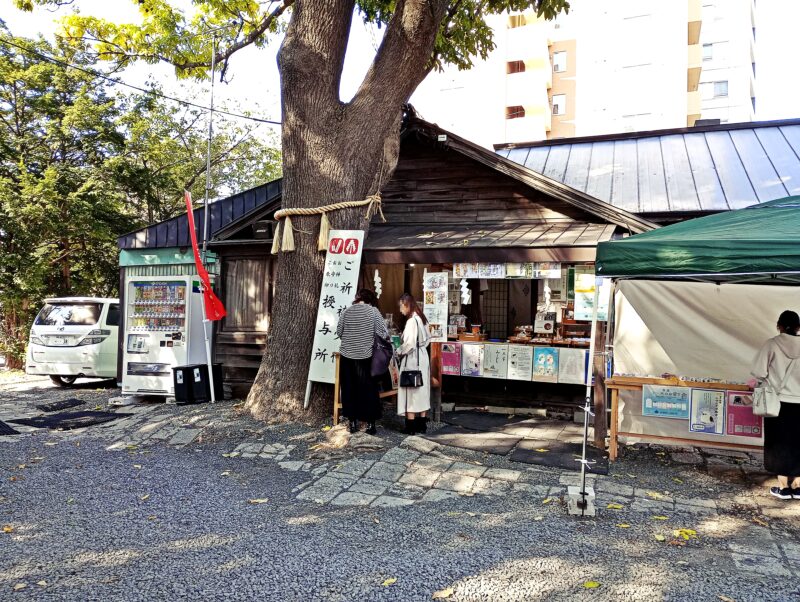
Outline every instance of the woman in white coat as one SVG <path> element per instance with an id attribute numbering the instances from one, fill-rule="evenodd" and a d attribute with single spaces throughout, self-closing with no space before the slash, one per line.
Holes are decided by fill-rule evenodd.
<path id="1" fill-rule="evenodd" d="M 406 419 L 405 433 L 412 434 L 426 431 L 427 414 L 430 409 L 430 363 L 427 348 L 430 338 L 427 326 L 427 320 L 412 295 L 405 293 L 399 300 L 399 310 L 406 318 L 406 322 L 402 336 L 402 342 L 398 352 L 400 359 L 400 369 L 401 373 L 406 370 L 419 370 L 422 374 L 422 387 L 399 387 L 398 396 L 398 415 L 404 415 Z"/>

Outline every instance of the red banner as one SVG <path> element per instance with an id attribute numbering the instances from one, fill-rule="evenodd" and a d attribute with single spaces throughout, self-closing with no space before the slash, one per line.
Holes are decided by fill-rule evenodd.
<path id="1" fill-rule="evenodd" d="M 201 259 L 198 246 L 190 192 L 186 190 L 185 195 L 189 228 L 197 272 L 202 282 L 206 316 L 208 320 L 214 321 L 219 320 L 225 317 L 227 313 L 222 302 L 215 294 L 212 289 L 208 273 L 203 264 Z M 205 219 L 209 219 L 206 214 Z"/>

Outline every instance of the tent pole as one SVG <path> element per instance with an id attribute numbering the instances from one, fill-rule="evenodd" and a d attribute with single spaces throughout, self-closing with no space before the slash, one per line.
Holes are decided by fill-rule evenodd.
<path id="1" fill-rule="evenodd" d="M 588 433 L 588 426 L 589 416 L 594 414 L 591 409 L 594 371 L 594 359 L 596 347 L 595 342 L 597 332 L 598 316 L 598 307 L 600 283 L 600 278 L 595 278 L 594 294 L 593 299 L 592 322 L 590 341 L 588 368 L 586 374 L 586 386 L 584 410 L 584 423 L 582 447 L 581 468 L 581 487 L 580 491 L 581 497 L 580 507 L 583 513 L 587 507 L 586 496 L 586 469 L 588 461 L 586 456 Z"/>

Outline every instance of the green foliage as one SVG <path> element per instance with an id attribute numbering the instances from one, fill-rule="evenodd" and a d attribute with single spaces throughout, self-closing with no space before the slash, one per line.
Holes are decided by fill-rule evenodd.
<path id="1" fill-rule="evenodd" d="M 183 78 L 201 78 L 206 76 L 212 53 L 212 36 L 206 32 L 216 31 L 220 39 L 218 55 L 224 74 L 230 57 L 241 48 L 249 45 L 264 46 L 269 40 L 269 35 L 279 32 L 284 23 L 279 17 L 294 4 L 294 0 L 279 0 L 268 2 L 253 0 L 193 0 L 193 13 L 189 16 L 166 0 L 129 0 L 138 5 L 142 22 L 135 24 L 117 24 L 93 17 L 74 14 L 63 19 L 64 34 L 71 40 L 90 43 L 101 57 L 123 67 L 138 59 L 153 64 L 164 60 L 176 66 L 176 76 Z M 445 64 L 452 64 L 463 70 L 472 67 L 474 57 L 486 58 L 494 47 L 491 28 L 486 23 L 486 16 L 511 11 L 534 11 L 543 19 L 553 19 L 558 14 L 569 10 L 569 0 L 450 0 L 447 14 L 439 30 L 430 66 L 441 69 Z M 357 6 L 365 22 L 385 26 L 394 14 L 398 0 L 357 0 Z M 22 10 L 32 10 L 34 4 L 45 6 L 60 6 L 65 0 L 15 0 L 16 5 Z"/>
<path id="2" fill-rule="evenodd" d="M 78 47 L 10 36 L 0 21 L 0 354 L 8 354 L 12 360 L 22 358 L 31 321 L 44 297 L 55 295 L 116 295 L 118 279 L 117 237 L 150 222 L 168 218 L 184 210 L 182 194 L 186 187 L 200 200 L 205 186 L 206 118 L 197 112 L 169 105 L 152 95 L 129 97 L 115 95 L 106 81 L 90 73 L 45 60 L 42 55 L 94 70 L 96 60 Z M 219 121 L 212 145 L 214 195 L 260 184 L 279 176 L 279 152 L 240 125 Z"/>

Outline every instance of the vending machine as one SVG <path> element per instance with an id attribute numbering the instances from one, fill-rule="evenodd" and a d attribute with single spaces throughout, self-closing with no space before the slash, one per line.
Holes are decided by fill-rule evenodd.
<path id="1" fill-rule="evenodd" d="M 186 276 L 161 277 L 157 278 L 139 276 L 126 279 L 125 288 L 124 351 L 122 373 L 122 395 L 142 394 L 174 396 L 173 367 L 206 362 L 202 316 L 202 295 L 196 277 Z"/>

